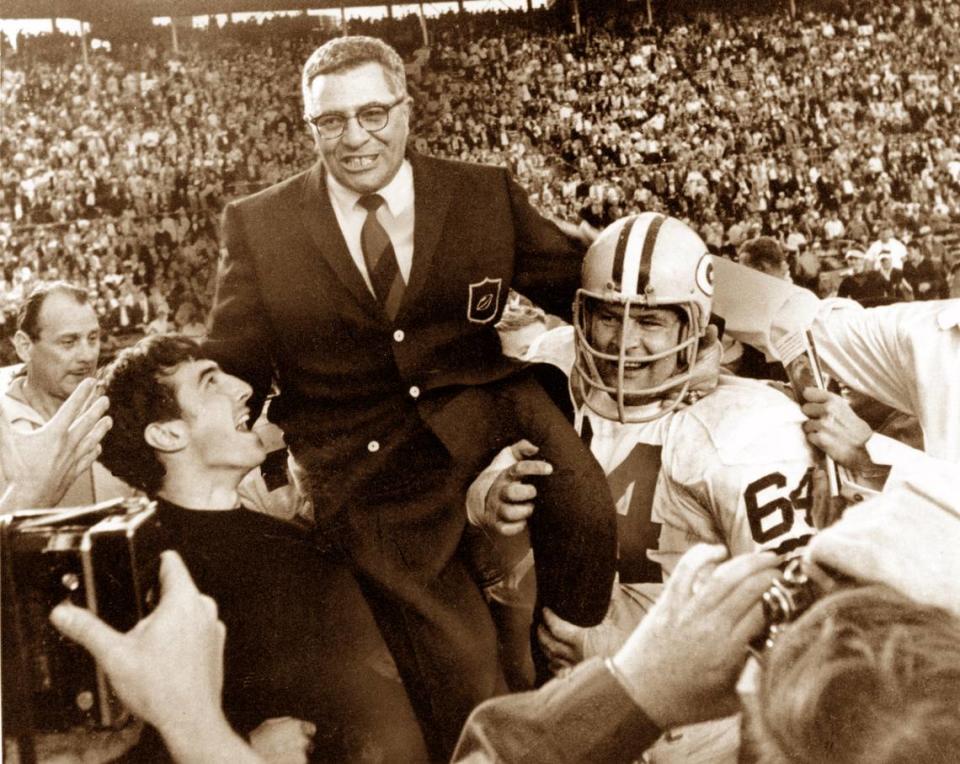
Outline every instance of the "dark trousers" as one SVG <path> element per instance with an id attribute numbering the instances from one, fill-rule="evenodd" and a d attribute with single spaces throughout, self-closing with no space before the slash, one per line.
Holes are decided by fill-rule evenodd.
<path id="1" fill-rule="evenodd" d="M 496 631 L 474 574 L 467 545 L 461 543 L 465 522 L 465 489 L 498 451 L 523 437 L 531 441 L 554 467 L 553 475 L 538 481 L 538 500 L 530 525 L 540 601 L 564 619 L 585 626 L 599 624 L 608 607 L 616 563 L 616 513 L 604 473 L 564 416 L 527 371 L 499 382 L 450 393 L 431 402 L 425 422 L 417 418 L 397 442 L 385 441 L 376 471 L 339 477 L 316 458 L 320 449 L 297 439 L 290 443 L 295 459 L 307 475 L 318 518 L 318 533 L 325 542 L 336 545 L 348 559 L 401 674 L 433 757 L 447 760 L 470 711 L 481 701 L 507 690 L 497 656 Z"/>

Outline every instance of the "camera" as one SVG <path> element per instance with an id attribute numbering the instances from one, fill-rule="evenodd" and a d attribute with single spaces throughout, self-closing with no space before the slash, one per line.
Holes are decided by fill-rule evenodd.
<path id="1" fill-rule="evenodd" d="M 5 736 L 28 736 L 44 732 L 62 731 L 80 726 L 92 729 L 121 727 L 130 717 L 112 691 L 104 674 L 84 648 L 60 635 L 48 620 L 51 610 L 65 599 L 87 608 L 118 631 L 127 631 L 152 610 L 158 597 L 160 553 L 165 548 L 155 504 L 144 499 L 126 499 L 83 508 L 59 510 L 28 510 L 0 517 L 0 623 L 2 627 L 2 710 Z"/>
<path id="2" fill-rule="evenodd" d="M 803 570 L 802 557 L 796 556 L 787 560 L 780 578 L 776 579 L 762 596 L 762 605 L 765 624 L 764 633 L 751 644 L 758 652 L 771 647 L 783 629 L 802 615 L 824 592 L 820 585 Z"/>

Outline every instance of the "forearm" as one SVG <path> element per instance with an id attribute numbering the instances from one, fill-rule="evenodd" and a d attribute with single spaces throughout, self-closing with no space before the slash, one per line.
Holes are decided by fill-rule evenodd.
<path id="1" fill-rule="evenodd" d="M 203 724 L 186 723 L 176 728 L 168 727 L 166 731 L 161 730 L 161 734 L 173 759 L 180 764 L 262 764 L 263 760 L 240 736 L 235 733 L 223 717 Z"/>
<path id="2" fill-rule="evenodd" d="M 567 676 L 553 680 L 537 691 L 507 696 L 488 701 L 475 710 L 465 727 L 453 758 L 453 762 L 522 761 L 531 764 L 535 762 L 634 761 L 660 736 L 661 730 L 637 708 L 625 690 L 601 660 L 583 663 Z"/>

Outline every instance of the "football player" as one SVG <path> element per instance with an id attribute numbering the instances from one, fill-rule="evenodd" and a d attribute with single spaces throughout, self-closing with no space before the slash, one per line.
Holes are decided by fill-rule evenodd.
<path id="1" fill-rule="evenodd" d="M 797 404 L 776 387 L 719 373 L 720 345 L 711 327 L 712 259 L 700 237 L 681 221 L 652 212 L 621 219 L 607 228 L 592 245 L 584 261 L 582 282 L 574 307 L 574 325 L 547 332 L 525 353 L 528 359 L 552 362 L 569 373 L 577 428 L 606 473 L 619 513 L 619 585 L 606 621 L 597 628 L 579 629 L 548 614 L 540 638 L 556 670 L 591 656 L 612 654 L 650 607 L 661 581 L 685 550 L 699 542 L 724 544 L 733 555 L 764 548 L 784 554 L 804 544 L 814 532 L 810 513 L 813 454 L 801 427 L 805 418 Z M 471 489 L 471 518 L 500 532 L 515 533 L 534 510 L 535 487 L 526 477 L 541 470 L 532 449 L 515 448 L 513 454 L 530 457 L 510 467 L 506 456 Z M 698 753 L 688 750 L 682 756 L 691 761 Z"/>

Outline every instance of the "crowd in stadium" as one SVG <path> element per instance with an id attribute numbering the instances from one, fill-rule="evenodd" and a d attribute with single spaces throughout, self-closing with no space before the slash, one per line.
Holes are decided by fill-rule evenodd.
<path id="1" fill-rule="evenodd" d="M 534 34 L 524 14 L 479 16 L 463 27 L 447 16 L 435 21 L 430 63 L 412 90 L 417 101 L 416 147 L 434 154 L 509 166 L 543 212 L 600 229 L 623 214 L 658 208 L 692 222 L 715 251 L 733 254 L 744 240 L 762 231 L 787 243 L 796 280 L 815 287 L 820 270 L 841 267 L 846 250 L 864 250 L 889 223 L 900 240 L 917 240 L 922 225 L 934 231 L 922 244 L 945 286 L 957 258 L 937 240 L 956 221 L 960 178 L 956 67 L 949 52 L 958 23 L 954 4 L 911 4 L 849 18 L 760 16 L 736 23 L 718 16 L 674 21 L 663 30 L 646 29 L 643 13 L 592 28 L 581 39 L 542 23 Z M 95 51 L 87 68 L 79 60 L 76 38 L 26 38 L 4 68 L 2 88 L 7 108 L 2 137 L 3 287 L 9 336 L 11 308 L 34 279 L 58 276 L 89 283 L 109 331 L 140 330 L 158 315 L 165 294 L 171 319 L 184 302 L 206 313 L 217 249 L 216 220 L 225 199 L 273 182 L 311 160 L 297 100 L 286 87 L 316 36 L 282 18 L 259 27 L 182 33 L 181 55 L 169 57 L 169 38 L 158 32 L 124 55 Z M 411 47 L 410 19 L 392 34 Z M 144 293 L 151 310 L 129 316 Z M 824 294 L 839 285 L 828 278 Z"/>
<path id="2" fill-rule="evenodd" d="M 960 506 L 954 488 L 960 433 L 960 135 L 959 3 L 912 0 L 895 6 L 787 15 L 666 15 L 653 26 L 634 4 L 585 18 L 582 33 L 555 11 L 446 15 L 431 21 L 425 48 L 417 18 L 351 23 L 350 34 L 306 15 L 199 30 L 134 29 L 81 57 L 78 40 L 58 35 L 25 39 L 3 52 L 0 163 L 1 342 L 0 503 L 5 543 L 108 499 L 147 498 L 163 544 L 159 606 L 124 634 L 73 601 L 52 609 L 52 625 L 90 651 L 136 720 L 106 742 L 87 727 L 47 736 L 56 664 L 30 654 L 58 647 L 5 629 L 4 694 L 5 753 L 25 760 L 100 746 L 126 761 L 233 762 L 377 761 L 949 762 L 960 745 Z M 30 590 L 8 557 L 3 596 Z M 89 714 L 98 694 L 66 705 Z M 20 515 L 39 506 L 67 514 Z"/>

